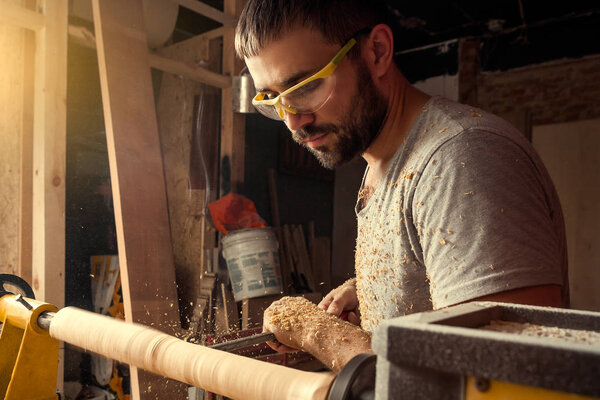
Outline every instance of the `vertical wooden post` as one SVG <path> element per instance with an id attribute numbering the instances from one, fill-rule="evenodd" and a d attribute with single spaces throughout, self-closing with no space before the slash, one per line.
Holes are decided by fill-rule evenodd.
<path id="1" fill-rule="evenodd" d="M 243 188 L 244 174 L 245 132 L 245 118 L 243 114 L 234 113 L 232 109 L 233 90 L 232 87 L 222 89 L 221 128 L 220 196 L 222 196 L 230 192 L 241 192 Z M 239 74 L 245 64 L 235 55 L 234 42 L 234 27 L 224 27 L 222 74 L 234 76 Z M 245 0 L 224 0 L 224 12 L 229 15 L 239 16 Z"/>
<path id="2" fill-rule="evenodd" d="M 37 298 L 60 307 L 64 306 L 65 276 L 65 180 L 66 158 L 66 92 L 68 5 L 67 0 L 46 0 L 40 2 L 40 8 L 45 16 L 46 23 L 44 27 L 36 32 L 35 74 L 34 83 L 33 183 L 32 190 L 33 199 L 32 230 L 32 282 Z"/>
<path id="3" fill-rule="evenodd" d="M 29 33 L 16 18 L 10 20 L 3 2 L 0 14 L 0 62 L 2 72 L 0 76 L 0 148 L 2 152 L 0 156 L 0 200 L 0 269 L 0 273 L 20 274 L 19 254 L 17 250 L 19 239 L 17 232 L 20 220 L 19 205 L 20 201 L 18 187 L 21 174 L 18 149 L 21 141 L 24 87 L 27 81 L 23 74 L 26 64 L 23 45 L 25 36 Z M 17 1 L 12 7 L 20 9 Z"/>
<path id="4" fill-rule="evenodd" d="M 60 308 L 65 305 L 65 219 L 66 117 L 67 61 L 68 23 L 68 0 L 40 0 L 37 5 L 39 11 L 45 15 L 45 25 L 36 31 L 35 40 L 33 145 L 33 179 L 31 183 L 31 250 L 31 275 L 32 283 L 37 299 L 53 304 Z M 62 343 L 59 352 L 58 380 L 57 384 L 58 390 L 62 390 L 64 373 L 64 348 Z"/>
<path id="5" fill-rule="evenodd" d="M 480 45 L 479 41 L 475 39 L 461 39 L 459 42 L 459 71 L 458 75 L 459 91 L 459 101 L 476 107 L 478 105 L 477 90 L 477 79 L 480 69 L 480 53 L 479 49 Z"/>
<path id="6" fill-rule="evenodd" d="M 126 320 L 152 326 L 171 334 L 180 331 L 179 310 L 169 224 L 166 191 L 160 142 L 156 117 L 147 43 L 143 17 L 142 0 L 93 0 L 93 8 L 102 94 L 112 185 L 119 255 Z M 184 399 L 187 395 L 186 385 L 131 368 L 132 399 Z"/>
<path id="7" fill-rule="evenodd" d="M 24 62 L 23 81 L 22 122 L 20 152 L 20 186 L 19 190 L 20 198 L 19 221 L 19 264 L 18 274 L 28 282 L 32 283 L 32 217 L 33 209 L 32 205 L 33 175 L 33 143 L 34 121 L 34 103 L 35 51 L 36 47 L 35 40 L 35 32 L 26 30 L 24 40 Z M 26 0 L 25 5 L 28 9 L 35 9 L 36 0 Z"/>

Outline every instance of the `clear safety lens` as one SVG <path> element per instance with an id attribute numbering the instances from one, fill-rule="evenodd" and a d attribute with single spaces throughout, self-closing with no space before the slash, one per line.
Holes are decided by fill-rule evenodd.
<path id="1" fill-rule="evenodd" d="M 311 113 L 316 111 L 322 107 L 330 97 L 335 87 L 335 73 L 327 77 L 316 79 L 302 86 L 281 98 L 281 102 L 286 106 L 294 109 L 299 113 Z"/>
<path id="2" fill-rule="evenodd" d="M 284 119 L 280 116 L 278 112 L 277 109 L 280 105 L 278 102 L 277 107 L 276 109 L 276 106 L 268 105 L 257 103 L 253 103 L 254 106 L 258 112 L 271 119 L 280 120 Z"/>
<path id="3" fill-rule="evenodd" d="M 269 105 L 265 104 L 260 101 L 253 101 L 254 107 L 262 114 L 272 119 L 279 120 L 284 120 L 286 112 L 294 114 L 299 113 L 311 113 L 315 112 L 323 106 L 330 98 L 335 88 L 335 73 L 324 78 L 315 79 L 283 96 L 282 95 L 274 105 Z"/>

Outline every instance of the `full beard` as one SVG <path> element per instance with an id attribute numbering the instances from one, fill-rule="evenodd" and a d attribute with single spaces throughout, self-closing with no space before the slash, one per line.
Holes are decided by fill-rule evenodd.
<path id="1" fill-rule="evenodd" d="M 344 164 L 365 152 L 377 136 L 384 122 L 387 111 L 387 105 L 385 99 L 376 89 L 372 79 L 364 63 L 360 62 L 357 67 L 357 94 L 353 96 L 353 100 L 339 125 L 334 124 L 312 125 L 306 126 L 302 129 L 292 132 L 292 136 L 295 141 L 305 146 L 310 152 L 314 154 L 324 168 L 332 169 Z M 324 145 L 312 148 L 301 141 L 310 137 L 322 134 L 334 134 L 338 140 L 329 147 Z"/>

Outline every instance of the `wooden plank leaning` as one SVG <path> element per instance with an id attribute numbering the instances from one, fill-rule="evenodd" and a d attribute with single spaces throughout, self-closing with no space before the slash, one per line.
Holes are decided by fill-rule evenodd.
<path id="1" fill-rule="evenodd" d="M 157 124 L 146 36 L 142 14 L 142 1 L 93 0 L 93 10 L 109 158 L 126 320 L 152 326 L 169 334 L 178 333 L 181 329 L 168 215 L 166 192 L 160 143 Z M 184 399 L 188 395 L 185 385 L 132 368 L 131 373 L 132 399 L 153 399 L 157 398 Z"/>

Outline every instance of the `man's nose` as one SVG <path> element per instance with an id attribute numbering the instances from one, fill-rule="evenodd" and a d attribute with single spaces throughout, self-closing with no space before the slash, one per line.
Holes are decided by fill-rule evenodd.
<path id="1" fill-rule="evenodd" d="M 285 114 L 285 123 L 289 130 L 293 131 L 298 130 L 311 123 L 314 122 L 314 114 L 310 113 L 303 113 L 305 114 L 300 113 L 294 114 L 287 112 Z"/>

